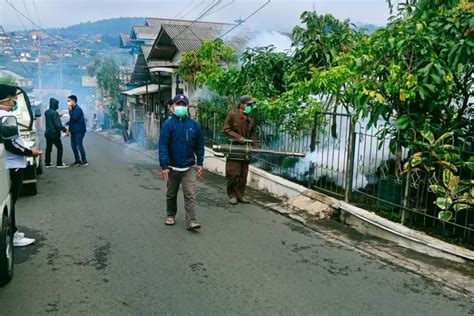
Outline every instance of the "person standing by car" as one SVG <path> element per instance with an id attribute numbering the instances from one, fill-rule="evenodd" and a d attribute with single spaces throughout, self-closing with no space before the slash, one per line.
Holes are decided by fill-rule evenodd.
<path id="1" fill-rule="evenodd" d="M 189 103 L 188 98 L 182 94 L 178 94 L 174 99 L 171 109 L 173 113 L 172 117 L 166 120 L 161 129 L 158 146 L 159 148 L 158 156 L 161 168 L 161 175 L 167 182 L 166 206 L 167 212 L 166 225 L 174 225 L 177 212 L 177 196 L 180 185 L 182 185 L 185 204 L 186 220 L 187 229 L 191 231 L 201 228 L 200 224 L 196 222 L 196 180 L 204 175 L 203 160 L 204 162 L 204 137 L 199 123 L 189 117 L 188 107 Z"/>
<path id="2" fill-rule="evenodd" d="M 68 106 L 70 118 L 66 124 L 69 128 L 68 131 L 71 137 L 71 146 L 74 154 L 75 160 L 71 166 L 87 166 L 88 162 L 86 157 L 86 153 L 83 144 L 83 140 L 85 136 L 86 130 L 86 123 L 84 118 L 84 114 L 82 110 L 77 103 L 77 98 L 74 94 L 68 97 Z"/>
<path id="3" fill-rule="evenodd" d="M 66 133 L 67 129 L 62 125 L 60 117 L 57 111 L 59 107 L 59 101 L 54 98 L 50 98 L 50 105 L 49 109 L 45 113 L 45 126 L 46 124 L 45 133 L 46 143 L 45 168 L 51 168 L 55 166 L 51 162 L 51 155 L 53 143 L 57 150 L 57 168 L 67 168 L 69 165 L 64 164 L 62 160 L 63 152 L 63 146 L 61 140 L 61 131 Z"/>
<path id="4" fill-rule="evenodd" d="M 26 157 L 31 156 L 35 157 L 41 155 L 42 151 L 36 148 L 27 149 L 25 140 L 18 136 L 17 138 L 5 141 L 4 145 L 7 152 L 6 169 L 9 169 L 11 185 L 10 186 L 10 191 L 12 200 L 11 211 L 11 215 L 13 230 L 13 242 L 14 246 L 26 246 L 35 242 L 35 239 L 25 237 L 24 233 L 20 232 L 16 226 L 15 207 L 16 202 L 20 193 L 23 180 L 23 171 L 27 166 Z M 11 112 L 16 110 L 17 106 L 17 88 L 9 85 L 0 84 L 0 119 L 5 116 L 12 116 Z"/>

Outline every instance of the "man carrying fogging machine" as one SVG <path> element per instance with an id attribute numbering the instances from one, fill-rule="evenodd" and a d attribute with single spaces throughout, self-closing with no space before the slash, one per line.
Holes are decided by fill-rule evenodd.
<path id="1" fill-rule="evenodd" d="M 249 203 L 249 201 L 245 196 L 245 192 L 250 162 L 252 158 L 251 153 L 262 153 L 274 155 L 293 156 L 305 157 L 305 153 L 282 152 L 271 150 L 261 149 L 253 147 L 257 144 L 256 137 L 256 128 L 254 119 L 251 115 L 252 110 L 255 106 L 255 102 L 251 96 L 241 96 L 238 109 L 230 112 L 225 120 L 223 129 L 224 133 L 230 137 L 230 144 L 214 145 L 213 150 L 221 154 L 215 154 L 226 157 L 226 168 L 227 192 L 229 199 L 229 203 L 234 205 L 238 203 Z"/>
<path id="2" fill-rule="evenodd" d="M 225 134 L 231 138 L 231 143 L 242 144 L 251 142 L 255 142 L 255 125 L 254 119 L 250 114 L 255 101 L 249 96 L 242 96 L 240 100 L 238 109 L 229 113 L 225 121 L 223 130 Z M 229 203 L 234 205 L 238 202 L 245 203 L 249 203 L 248 199 L 244 196 L 246 185 L 249 166 L 251 158 L 251 154 L 232 153 L 228 153 L 226 161 L 227 192 L 229 199 Z"/>

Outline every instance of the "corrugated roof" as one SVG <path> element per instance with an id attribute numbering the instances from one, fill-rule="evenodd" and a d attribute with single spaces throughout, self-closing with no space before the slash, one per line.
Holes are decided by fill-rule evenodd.
<path id="1" fill-rule="evenodd" d="M 233 24 L 217 22 L 204 21 L 182 20 L 178 19 L 174 19 L 154 18 L 149 17 L 147 18 L 146 19 L 146 25 L 148 26 L 160 28 L 163 24 L 184 25 L 188 25 L 192 24 L 198 26 L 220 25 L 225 26 L 229 26 Z"/>
<path id="2" fill-rule="evenodd" d="M 124 33 L 120 33 L 120 47 L 125 47 L 129 46 L 130 42 L 130 34 Z"/>
<path id="3" fill-rule="evenodd" d="M 152 49 L 152 45 L 141 45 L 141 49 L 144 57 L 145 59 L 146 60 L 147 60 L 150 53 Z"/>
<path id="4" fill-rule="evenodd" d="M 155 40 L 160 30 L 161 29 L 157 27 L 143 26 L 133 26 L 132 29 L 130 36 L 130 40 Z"/>
<path id="5" fill-rule="evenodd" d="M 212 40 L 218 38 L 220 34 L 219 27 L 201 27 L 193 25 L 192 26 L 182 25 L 163 25 L 162 29 L 171 39 L 173 43 L 177 48 L 180 52 L 184 52 L 191 51 L 198 49 L 203 40 L 209 39 Z"/>

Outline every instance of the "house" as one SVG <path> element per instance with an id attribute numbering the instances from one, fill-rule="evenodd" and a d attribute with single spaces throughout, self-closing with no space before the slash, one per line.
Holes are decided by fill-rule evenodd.
<path id="1" fill-rule="evenodd" d="M 17 83 L 18 86 L 23 89 L 28 90 L 32 89 L 33 85 L 33 80 L 31 79 L 25 78 L 14 72 L 7 70 L 0 70 L 0 78 L 5 77 L 11 77 L 15 79 Z"/>
<path id="2" fill-rule="evenodd" d="M 182 82 L 174 73 L 179 64 L 181 53 L 197 50 L 204 40 L 212 40 L 218 38 L 233 26 L 232 24 L 211 22 L 153 18 L 146 18 L 145 26 L 134 26 L 130 34 L 130 45 L 135 48 L 137 55 L 128 90 L 121 92 L 126 97 L 125 108 L 129 112 L 131 132 L 135 139 L 146 145 L 147 139 L 152 143 L 156 140 L 161 124 L 168 116 L 168 110 L 167 101 L 173 98 L 177 93 L 185 93 L 192 99 L 194 92 L 194 88 L 186 82 Z M 239 54 L 245 47 L 250 38 L 248 34 L 236 32 L 228 42 Z M 121 47 L 126 47 L 128 42 L 126 36 L 121 36 Z M 195 115 L 196 111 L 191 108 L 191 115 Z"/>

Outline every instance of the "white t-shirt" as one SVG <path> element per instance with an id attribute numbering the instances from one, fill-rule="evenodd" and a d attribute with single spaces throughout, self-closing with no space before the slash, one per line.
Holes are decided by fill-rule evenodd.
<path id="1" fill-rule="evenodd" d="M 19 169 L 26 168 L 27 164 L 26 156 L 22 156 L 6 151 L 6 169 Z M 20 137 L 17 137 L 14 141 L 18 144 L 23 147 L 29 148 L 27 145 L 26 141 Z M 0 110 L 0 118 L 6 116 L 13 116 L 11 113 L 3 110 Z"/>

